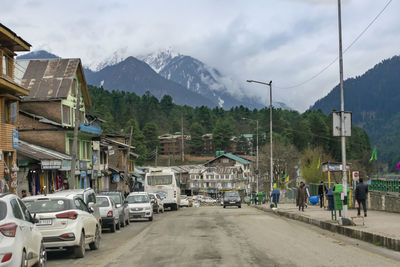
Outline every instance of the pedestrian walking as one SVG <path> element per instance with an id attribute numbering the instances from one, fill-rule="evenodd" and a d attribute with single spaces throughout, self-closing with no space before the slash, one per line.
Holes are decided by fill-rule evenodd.
<path id="1" fill-rule="evenodd" d="M 327 188 L 323 181 L 321 181 L 319 186 L 318 189 L 318 193 L 320 201 L 320 207 L 321 209 L 324 205 L 323 206 L 325 194 L 327 193 Z"/>
<path id="2" fill-rule="evenodd" d="M 362 204 L 364 212 L 364 217 L 367 217 L 367 213 L 366 200 L 368 192 L 368 186 L 363 183 L 363 179 L 361 178 L 359 179 L 359 183 L 356 187 L 355 196 L 356 200 L 358 203 L 358 214 L 356 215 L 360 216 L 360 207 Z"/>
<path id="3" fill-rule="evenodd" d="M 274 190 L 272 192 L 272 203 L 273 203 L 276 208 L 278 203 L 279 203 L 280 191 L 276 186 L 276 183 L 274 186 Z"/>
<path id="4" fill-rule="evenodd" d="M 300 210 L 304 211 L 304 208 L 307 195 L 305 184 L 304 182 L 301 182 L 298 189 L 297 188 L 296 199 L 296 204 L 299 208 L 299 212 Z"/>

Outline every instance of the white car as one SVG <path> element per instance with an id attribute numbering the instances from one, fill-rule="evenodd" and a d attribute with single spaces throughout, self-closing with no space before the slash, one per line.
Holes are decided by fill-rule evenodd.
<path id="1" fill-rule="evenodd" d="M 181 195 L 180 201 L 180 205 L 181 207 L 186 206 L 184 207 L 189 207 L 189 201 L 187 196 L 185 195 Z"/>
<path id="2" fill-rule="evenodd" d="M 47 258 L 46 251 L 44 247 L 41 234 L 34 223 L 37 221 L 31 217 L 31 215 L 24 204 L 16 195 L 8 193 L 0 193 L 0 266 L 45 266 Z"/>
<path id="3" fill-rule="evenodd" d="M 93 251 L 99 249 L 101 234 L 101 226 L 93 214 L 93 209 L 88 207 L 81 198 L 73 194 L 67 190 L 64 194 L 60 193 L 48 195 L 40 195 L 23 198 L 23 200 L 29 211 L 40 221 L 36 224 L 43 237 L 44 246 L 49 250 L 58 250 L 62 248 L 66 249 L 70 248 L 76 258 L 80 258 L 84 257 L 87 243 Z"/>
<path id="4" fill-rule="evenodd" d="M 151 201 L 147 192 L 134 192 L 130 193 L 126 199 L 129 209 L 129 218 L 132 219 L 142 218 L 146 218 L 150 221 L 154 220 L 153 219 L 153 209 Z"/>
<path id="5" fill-rule="evenodd" d="M 97 195 L 96 197 L 96 201 L 99 208 L 101 219 L 102 224 L 102 228 L 109 228 L 111 232 L 115 232 L 115 231 L 120 229 L 120 225 L 121 225 L 119 217 L 119 211 L 113 199 L 109 196 L 101 195 Z"/>
<path id="6" fill-rule="evenodd" d="M 216 203 L 216 199 L 214 199 L 210 197 L 205 197 L 207 198 L 203 198 L 203 202 L 208 203 Z"/>

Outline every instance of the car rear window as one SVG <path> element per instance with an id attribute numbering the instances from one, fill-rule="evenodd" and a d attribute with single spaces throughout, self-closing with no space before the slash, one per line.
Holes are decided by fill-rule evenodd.
<path id="1" fill-rule="evenodd" d="M 109 207 L 110 205 L 108 198 L 104 197 L 96 197 L 97 203 L 98 206 L 101 207 Z"/>
<path id="2" fill-rule="evenodd" d="M 6 217 L 7 213 L 7 206 L 5 202 L 1 201 L 0 202 L 0 220 L 2 220 Z"/>
<path id="3" fill-rule="evenodd" d="M 108 194 L 108 196 L 112 198 L 116 204 L 122 204 L 121 199 L 121 198 L 120 194 L 116 193 L 117 194 Z"/>
<path id="4" fill-rule="evenodd" d="M 71 205 L 70 200 L 66 199 L 37 199 L 35 200 L 24 200 L 24 202 L 30 213 L 46 213 L 57 212 L 65 210 L 71 209 Z"/>
<path id="5" fill-rule="evenodd" d="M 239 197 L 239 196 L 238 192 L 232 191 L 234 192 L 226 192 L 225 195 L 227 197 Z"/>

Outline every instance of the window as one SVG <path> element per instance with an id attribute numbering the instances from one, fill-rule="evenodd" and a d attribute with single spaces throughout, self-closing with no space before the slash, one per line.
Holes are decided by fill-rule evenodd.
<path id="1" fill-rule="evenodd" d="M 8 63 L 6 59 L 6 56 L 3 56 L 2 59 L 2 73 L 3 75 L 7 75 L 7 66 L 8 68 L 7 63 Z"/>
<path id="2" fill-rule="evenodd" d="M 70 125 L 71 125 L 71 108 L 69 106 L 63 105 L 62 107 L 62 111 L 63 123 Z"/>
<path id="3" fill-rule="evenodd" d="M 222 158 L 222 163 L 229 163 L 229 159 L 224 158 L 223 160 Z"/>
<path id="4" fill-rule="evenodd" d="M 15 101 L 10 101 L 4 100 L 4 105 L 0 108 L 2 108 L 2 114 L 1 121 L 4 123 L 10 124 L 14 124 L 17 122 L 18 110 L 18 103 Z M 1 98 L 0 100 L 1 102 Z"/>
<path id="5" fill-rule="evenodd" d="M 154 186 L 155 185 L 168 185 L 172 184 L 172 175 L 162 175 L 158 176 L 149 176 L 147 177 L 148 183 L 148 185 Z"/>
<path id="6" fill-rule="evenodd" d="M 92 203 L 90 202 L 96 203 L 96 198 L 94 193 L 90 193 L 92 194 L 89 194 L 87 199 L 87 203 Z"/>
<path id="7" fill-rule="evenodd" d="M 18 202 L 21 208 L 24 215 L 26 221 L 31 222 L 32 220 L 31 214 L 30 213 L 23 202 L 22 201 L 18 199 Z"/>
<path id="8" fill-rule="evenodd" d="M 6 217 L 7 213 L 7 206 L 5 202 L 1 201 L 0 202 L 0 221 L 4 219 Z"/>
<path id="9" fill-rule="evenodd" d="M 10 202 L 12 209 L 13 214 L 15 218 L 22 220 L 24 220 L 24 218 L 21 210 L 16 200 L 17 199 L 12 199 Z"/>

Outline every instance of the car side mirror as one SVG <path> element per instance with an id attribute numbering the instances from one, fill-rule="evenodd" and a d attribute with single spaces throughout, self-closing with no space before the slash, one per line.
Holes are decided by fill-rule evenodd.
<path id="1" fill-rule="evenodd" d="M 90 213 L 94 213 L 94 208 L 93 207 L 89 207 L 89 211 Z"/>

